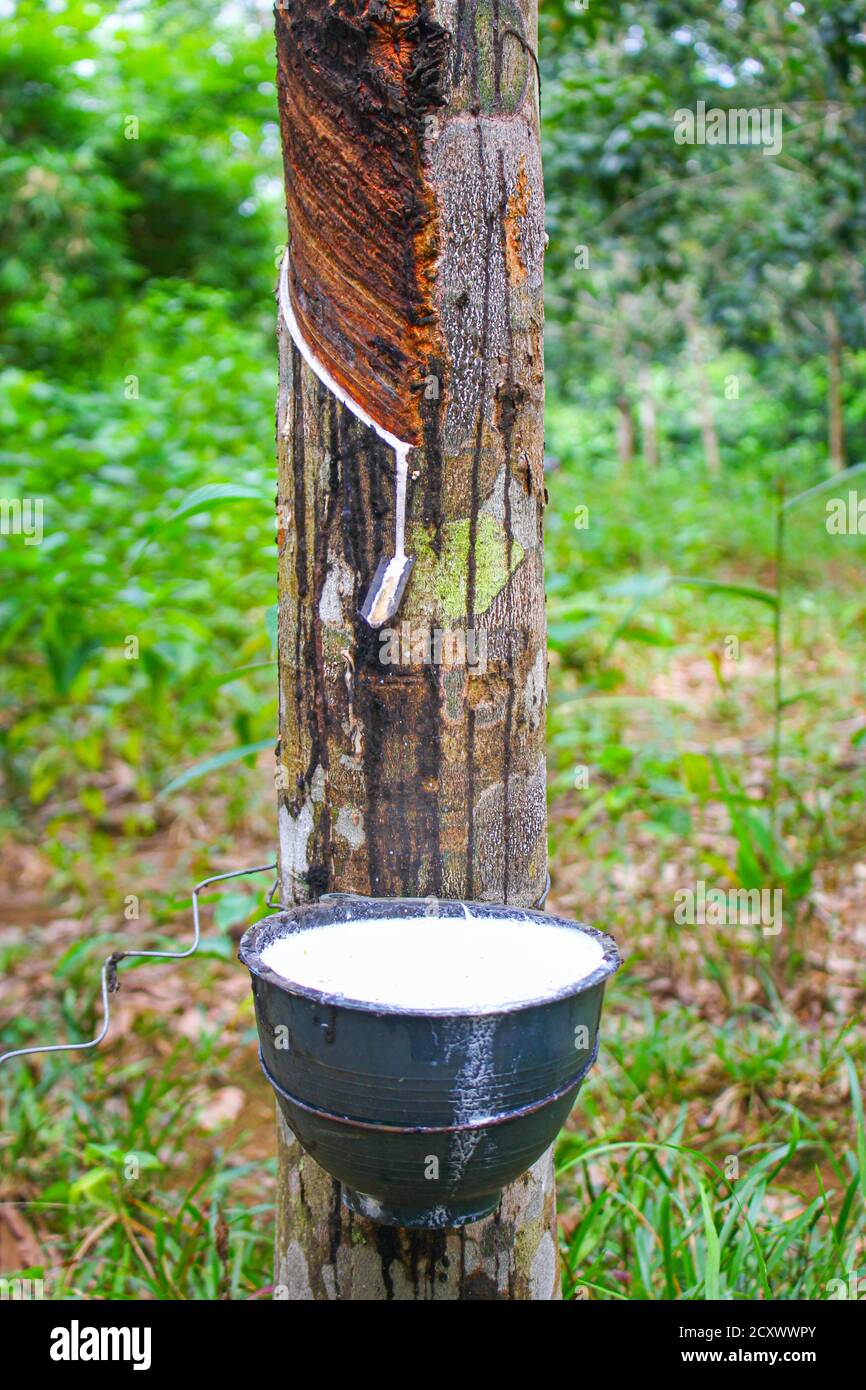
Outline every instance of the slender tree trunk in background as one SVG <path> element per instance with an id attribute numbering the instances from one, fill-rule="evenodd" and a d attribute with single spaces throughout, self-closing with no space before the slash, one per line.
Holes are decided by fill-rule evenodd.
<path id="1" fill-rule="evenodd" d="M 616 430 L 617 448 L 617 456 L 620 464 L 629 464 L 634 458 L 635 434 L 633 414 L 631 404 L 628 398 L 623 395 L 619 395 L 616 400 L 617 422 Z"/>
<path id="2" fill-rule="evenodd" d="M 844 419 L 842 399 L 842 340 L 837 316 L 831 306 L 825 308 L 825 324 L 827 340 L 828 406 L 828 448 L 831 467 L 840 470 L 846 468 L 845 456 Z"/>
<path id="3" fill-rule="evenodd" d="M 699 412 L 702 442 L 707 469 L 712 477 L 720 477 L 722 469 L 721 456 L 715 422 L 713 394 L 706 364 L 706 357 L 702 332 L 694 318 L 690 316 L 688 323 L 688 342 L 697 380 L 699 401 Z"/>
<path id="4" fill-rule="evenodd" d="M 616 437 L 617 457 L 620 464 L 627 465 L 633 461 L 635 449 L 635 426 L 631 395 L 633 375 L 631 362 L 627 347 L 628 295 L 617 295 L 613 321 L 613 348 L 614 370 L 617 384 L 616 411 Z"/>
<path id="5" fill-rule="evenodd" d="M 657 422 L 655 398 L 653 392 L 651 371 L 648 363 L 642 362 L 638 369 L 639 415 L 641 434 L 642 454 L 647 465 L 652 469 L 657 468 L 658 462 Z"/>
<path id="6" fill-rule="evenodd" d="M 433 895 L 530 905 L 543 894 L 547 869 L 544 748 L 547 662 L 543 588 L 543 202 L 538 129 L 537 0 L 284 0 L 277 11 L 280 107 L 289 213 L 291 298 L 302 336 L 342 389 L 379 424 L 410 444 L 406 551 L 416 562 L 396 620 L 373 631 L 358 613 L 380 557 L 394 554 L 395 454 L 309 370 L 281 317 L 278 440 L 280 731 L 278 766 L 281 883 L 285 901 L 300 901 L 329 889 L 385 896 Z M 496 1215 L 459 1231 L 411 1232 L 376 1225 L 343 1207 L 339 1189 L 280 1126 L 275 1279 L 281 1296 L 296 1299 L 552 1299 L 560 1292 L 551 1155 L 507 1191 Z"/>

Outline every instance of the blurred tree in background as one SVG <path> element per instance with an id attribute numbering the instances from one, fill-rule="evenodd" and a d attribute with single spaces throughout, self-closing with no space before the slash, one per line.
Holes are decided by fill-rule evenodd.
<path id="1" fill-rule="evenodd" d="M 804 445 L 814 452 L 817 402 L 823 398 L 828 457 L 837 465 L 864 452 L 862 394 L 866 328 L 863 250 L 866 227 L 866 4 L 749 3 L 622 4 L 553 0 L 543 7 L 542 50 L 550 232 L 549 353 L 557 387 L 576 396 L 606 392 L 598 370 L 598 348 L 607 364 L 613 355 L 620 409 L 637 412 L 649 378 L 647 365 L 680 373 L 683 354 L 688 361 L 706 464 L 716 472 L 722 460 L 710 410 L 709 360 L 738 351 L 747 355 L 758 392 L 776 403 L 762 421 L 764 454 L 775 469 L 786 455 L 798 474 Z M 778 111 L 782 147 L 774 154 L 758 145 L 676 143 L 675 113 L 696 108 L 700 100 L 708 108 Z M 582 314 L 581 301 L 600 294 L 599 314 Z M 736 433 L 731 430 L 726 462 L 737 464 Z"/>

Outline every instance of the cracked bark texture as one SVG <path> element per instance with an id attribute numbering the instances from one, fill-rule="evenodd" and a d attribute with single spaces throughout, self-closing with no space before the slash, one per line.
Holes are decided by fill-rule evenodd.
<path id="1" fill-rule="evenodd" d="M 370 630 L 358 613 L 380 556 L 393 553 L 394 454 L 331 395 L 304 363 L 282 321 L 279 326 L 278 458 L 280 726 L 277 773 L 283 901 L 303 901 L 330 889 L 385 896 L 430 895 L 531 905 L 543 893 L 547 872 L 545 782 L 546 637 L 543 588 L 543 193 L 538 133 L 537 0 L 285 0 L 276 13 L 294 311 L 317 357 L 371 416 L 410 441 L 406 550 L 416 561 L 398 616 L 384 632 Z M 276 1295 L 293 1299 L 552 1299 L 560 1295 L 551 1155 L 507 1191 L 496 1215 L 458 1231 L 413 1233 L 376 1225 L 345 1210 L 337 1185 L 299 1148 L 280 1120 Z"/>

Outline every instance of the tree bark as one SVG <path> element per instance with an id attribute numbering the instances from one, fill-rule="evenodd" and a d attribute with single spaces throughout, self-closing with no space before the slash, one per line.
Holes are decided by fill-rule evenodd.
<path id="1" fill-rule="evenodd" d="M 547 869 L 544 749 L 547 659 L 543 588 L 543 200 L 538 129 L 537 0 L 285 0 L 277 9 L 279 90 L 289 214 L 291 297 L 299 329 L 335 383 L 379 425 L 410 445 L 405 549 L 415 564 L 396 619 L 378 632 L 358 612 L 381 557 L 394 554 L 395 454 L 311 369 L 280 317 L 278 441 L 280 735 L 277 764 L 282 901 L 302 901 L 331 889 L 386 896 L 429 895 L 531 905 L 544 893 Z M 293 1299 L 550 1299 L 560 1296 L 551 1154 L 506 1192 L 496 1215 L 458 1231 L 410 1232 L 377 1225 L 346 1210 L 336 1185 L 278 1124 L 277 1296 Z"/>

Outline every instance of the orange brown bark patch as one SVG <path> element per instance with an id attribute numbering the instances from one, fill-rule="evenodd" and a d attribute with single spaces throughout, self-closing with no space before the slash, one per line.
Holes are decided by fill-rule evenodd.
<path id="1" fill-rule="evenodd" d="M 316 357 L 371 418 L 402 440 L 419 445 L 423 436 L 420 388 L 442 350 L 434 301 L 437 245 L 437 208 L 423 175 L 425 118 L 441 104 L 448 35 L 434 20 L 429 0 L 283 0 L 277 10 L 278 76 L 290 245 L 290 293 L 300 329 Z"/>
<path id="2" fill-rule="evenodd" d="M 525 158 L 521 157 L 515 187 L 508 199 L 505 217 L 505 253 L 508 277 L 512 285 L 522 284 L 526 279 L 527 273 L 522 246 L 522 223 L 528 212 L 532 194 L 530 182 L 526 172 Z"/>

